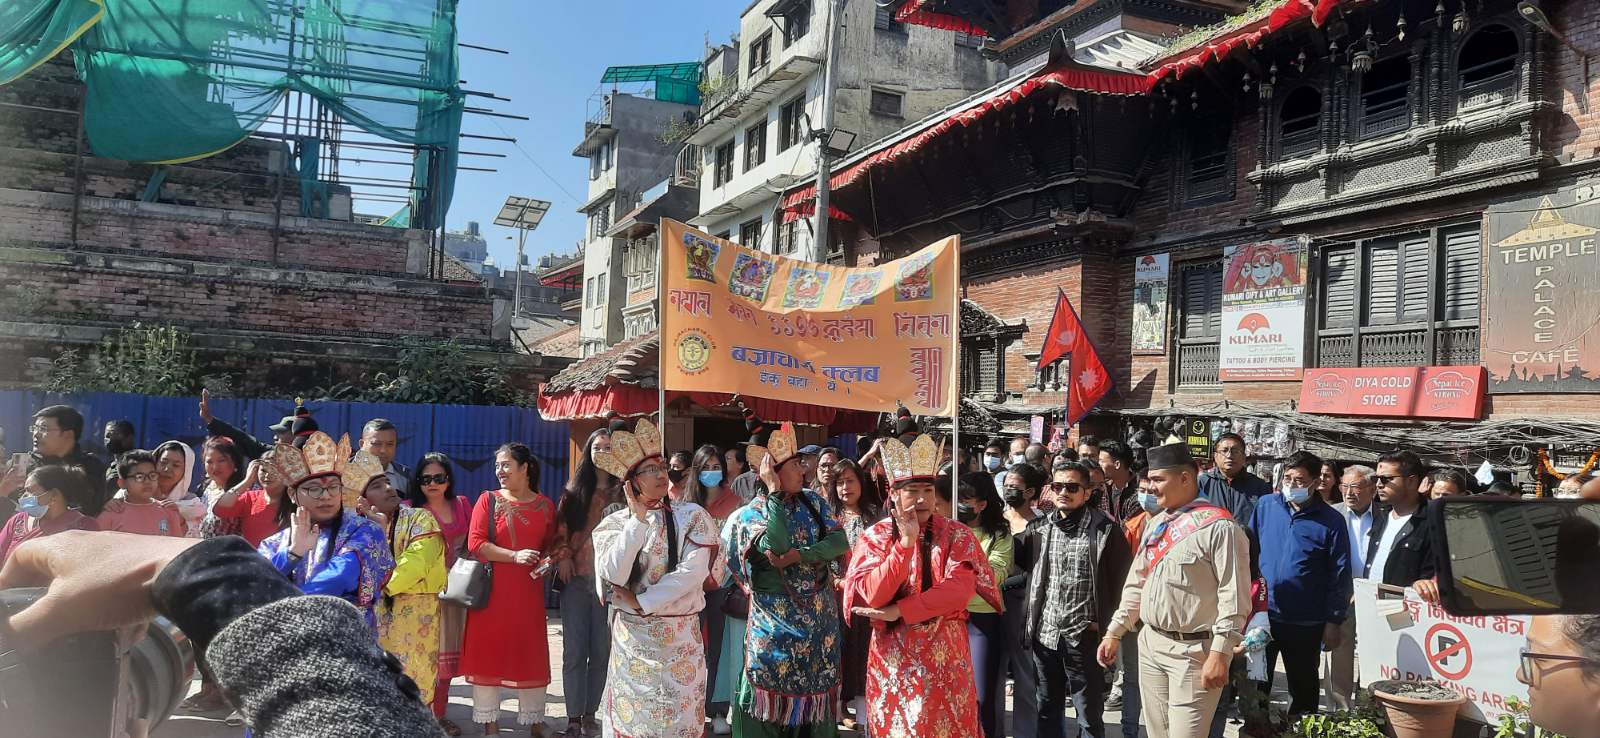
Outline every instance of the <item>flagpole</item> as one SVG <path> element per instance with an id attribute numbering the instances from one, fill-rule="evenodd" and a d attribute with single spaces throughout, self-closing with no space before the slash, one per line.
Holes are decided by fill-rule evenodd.
<path id="1" fill-rule="evenodd" d="M 951 511 L 955 511 L 959 503 L 960 469 L 958 464 L 960 457 L 960 427 L 959 416 L 962 398 L 960 378 L 961 293 L 960 268 L 960 235 L 956 233 L 954 247 L 953 321 L 956 327 L 952 332 L 952 351 L 951 364 L 956 375 L 954 405 L 951 423 L 952 449 Z"/>
<path id="2" fill-rule="evenodd" d="M 665 301 L 665 257 L 666 239 L 661 237 L 665 229 L 665 218 L 663 218 L 657 229 L 657 243 L 658 247 L 656 281 L 656 317 L 658 340 L 658 425 L 663 443 L 663 449 L 673 447 L 666 441 L 667 435 L 665 389 L 665 382 L 666 342 L 664 333 Z"/>

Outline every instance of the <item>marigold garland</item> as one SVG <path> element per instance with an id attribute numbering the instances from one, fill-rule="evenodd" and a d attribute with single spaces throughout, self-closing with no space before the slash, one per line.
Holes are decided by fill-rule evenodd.
<path id="1" fill-rule="evenodd" d="M 1564 474 L 1556 470 L 1552 465 L 1550 461 L 1547 448 L 1539 448 L 1537 454 L 1541 472 L 1555 478 L 1559 481 L 1564 480 L 1570 476 L 1582 476 L 1591 472 L 1600 462 L 1600 447 L 1596 449 L 1589 457 L 1585 465 L 1577 471 L 1570 474 Z M 1544 497 L 1544 491 L 1543 474 L 1539 478 L 1536 492 L 1537 496 Z"/>

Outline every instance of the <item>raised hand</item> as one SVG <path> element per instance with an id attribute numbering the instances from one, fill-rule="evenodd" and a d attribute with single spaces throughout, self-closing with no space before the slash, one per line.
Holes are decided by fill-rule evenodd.
<path id="1" fill-rule="evenodd" d="M 765 454 L 762 458 L 758 471 L 758 475 L 767 488 L 770 494 L 781 494 L 780 481 L 771 454 Z"/>
<path id="2" fill-rule="evenodd" d="M 303 557 L 308 554 L 315 544 L 318 534 L 318 527 L 312 523 L 309 509 L 300 506 L 295 512 L 290 521 L 290 546 L 289 551 L 292 555 Z"/>
<path id="3" fill-rule="evenodd" d="M 915 547 L 920 531 L 920 526 L 914 508 L 908 508 L 902 511 L 898 506 L 894 506 L 891 513 L 899 529 L 901 544 L 907 547 Z"/>
<path id="4" fill-rule="evenodd" d="M 199 414 L 203 423 L 209 426 L 214 419 L 209 406 L 209 391 L 203 388 L 199 405 Z"/>

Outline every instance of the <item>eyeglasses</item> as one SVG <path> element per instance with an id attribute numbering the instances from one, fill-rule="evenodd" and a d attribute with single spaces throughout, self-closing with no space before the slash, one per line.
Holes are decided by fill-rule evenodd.
<path id="1" fill-rule="evenodd" d="M 449 474 L 425 475 L 419 476 L 419 481 L 422 485 L 441 484 L 448 484 L 450 480 Z"/>
<path id="2" fill-rule="evenodd" d="M 142 483 L 156 481 L 158 478 L 158 474 L 154 472 L 148 472 L 144 473 L 136 473 L 121 477 L 127 481 L 138 482 Z"/>
<path id="3" fill-rule="evenodd" d="M 42 422 L 37 422 L 32 424 L 29 429 L 31 433 L 45 433 L 56 432 L 62 430 Z"/>
<path id="4" fill-rule="evenodd" d="M 1052 490 L 1058 492 L 1076 493 L 1083 489 L 1083 485 L 1075 482 L 1067 482 L 1063 483 L 1057 482 L 1050 485 Z"/>
<path id="5" fill-rule="evenodd" d="M 663 468 L 659 465 L 654 464 L 641 467 L 635 473 L 635 477 L 650 476 L 655 476 L 663 473 Z"/>
<path id="6" fill-rule="evenodd" d="M 1343 491 L 1350 492 L 1358 492 L 1363 489 L 1364 485 L 1358 483 L 1354 484 L 1341 484 L 1338 488 Z"/>
<path id="7" fill-rule="evenodd" d="M 1536 668 L 1536 663 L 1541 660 L 1594 665 L 1600 665 L 1600 660 L 1580 656 L 1531 652 L 1524 646 L 1520 651 L 1520 657 L 1522 673 L 1533 687 L 1539 687 L 1538 682 L 1542 672 Z"/>
<path id="8" fill-rule="evenodd" d="M 326 499 L 339 493 L 342 489 L 342 484 L 337 483 L 331 484 L 324 484 L 310 482 L 299 485 L 296 489 L 298 493 L 312 499 L 318 500 Z"/>

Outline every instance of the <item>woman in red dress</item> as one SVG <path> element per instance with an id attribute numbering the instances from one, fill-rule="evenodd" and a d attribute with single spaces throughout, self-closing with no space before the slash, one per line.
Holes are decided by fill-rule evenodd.
<path id="1" fill-rule="evenodd" d="M 485 735 L 497 734 L 501 688 L 517 690 L 519 725 L 529 726 L 529 735 L 542 738 L 546 689 L 551 680 L 544 599 L 544 579 L 532 576 L 555 534 L 554 505 L 537 490 L 539 468 L 528 446 L 513 442 L 503 445 L 495 455 L 495 471 L 502 489 L 482 493 L 473 508 L 467 550 L 480 561 L 491 562 L 493 582 L 487 608 L 468 612 L 460 672 L 473 687 L 473 720 L 483 726 Z M 492 514 L 494 542 L 488 542 Z"/>

